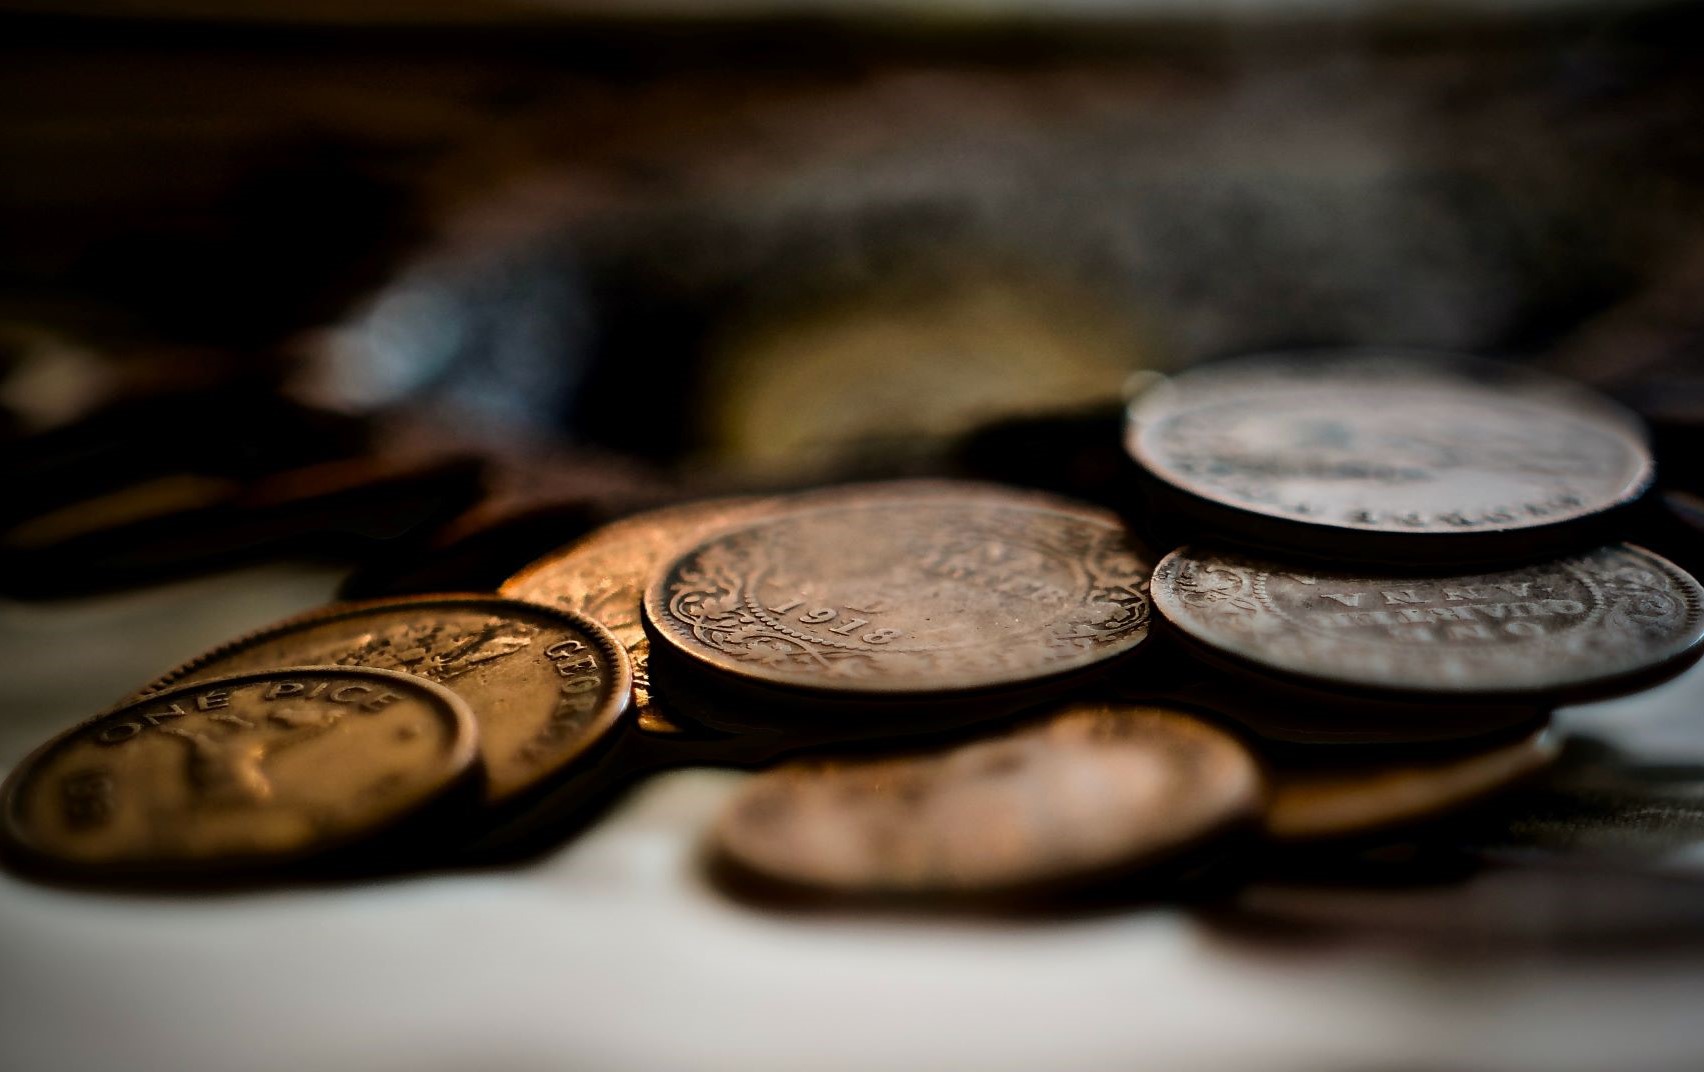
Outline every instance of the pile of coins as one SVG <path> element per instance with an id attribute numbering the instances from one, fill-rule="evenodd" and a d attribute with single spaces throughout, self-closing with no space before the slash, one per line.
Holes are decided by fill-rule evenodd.
<path id="1" fill-rule="evenodd" d="M 1146 891 L 1246 849 L 1348 838 L 1414 823 L 1475 802 L 1542 769 L 1557 752 L 1546 725 L 1556 705 L 1641 688 L 1683 668 L 1704 643 L 1704 589 L 1680 567 L 1621 538 L 1653 480 L 1653 459 L 1636 419 L 1584 390 L 1504 365 L 1435 356 L 1325 355 L 1250 358 L 1203 367 L 1149 387 L 1129 405 L 1125 444 L 1145 507 L 1126 516 L 1034 491 L 961 481 L 904 481 L 685 503 L 614 522 L 526 567 L 492 593 L 428 595 L 335 605 L 258 630 L 168 672 L 114 708 L 51 741 L 14 770 L 4 789 L 4 848 L 12 863 L 84 880 L 216 878 L 479 859 L 556 841 L 602 797 L 650 771 L 703 763 L 761 767 L 709 827 L 717 874 L 765 889 L 911 901 L 1051 893 L 1134 881 Z"/>

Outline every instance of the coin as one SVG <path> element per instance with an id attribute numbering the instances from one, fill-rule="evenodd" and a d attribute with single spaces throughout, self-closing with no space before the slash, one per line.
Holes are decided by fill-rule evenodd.
<path id="1" fill-rule="evenodd" d="M 1262 793 L 1260 773 L 1252 756 L 1230 735 L 1179 711 L 1122 704 L 1080 703 L 998 736 L 926 753 L 887 758 L 796 762 L 753 777 L 733 799 L 714 830 L 715 843 L 728 864 L 780 884 L 858 894 L 897 895 L 986 893 L 1052 886 L 1134 869 L 1175 857 L 1257 817 Z"/>
<path id="2" fill-rule="evenodd" d="M 213 650 L 167 673 L 143 691 L 152 691 L 181 682 L 270 666 L 328 664 L 402 670 L 451 687 L 467 701 L 478 722 L 488 804 L 504 803 L 542 785 L 606 738 L 629 707 L 631 673 L 624 650 L 606 630 L 581 615 L 494 596 L 451 594 L 338 604 L 265 627 Z"/>
<path id="3" fill-rule="evenodd" d="M 642 624 L 642 604 L 645 587 L 679 550 L 718 530 L 755 516 L 770 508 L 770 500 L 755 498 L 726 498 L 687 503 L 646 512 L 605 525 L 583 538 L 531 564 L 505 581 L 499 590 L 505 597 L 564 608 L 600 622 L 626 648 L 633 670 L 634 705 L 641 729 L 654 733 L 677 733 L 679 728 L 650 692 L 650 642 Z"/>
<path id="4" fill-rule="evenodd" d="M 1270 836 L 1283 840 L 1301 840 L 1359 834 L 1445 812 L 1486 796 L 1546 767 L 1558 752 L 1554 738 L 1547 729 L 1476 751 L 1435 756 L 1406 756 L 1402 761 L 1303 767 L 1279 765 L 1270 770 L 1272 790 L 1264 824 Z"/>
<path id="5" fill-rule="evenodd" d="M 1704 636 L 1704 592 L 1695 579 L 1665 559 L 1632 545 L 1614 545 L 1574 556 L 1487 574 L 1440 577 L 1304 570 L 1238 553 L 1181 548 L 1156 566 L 1152 595 L 1164 619 L 1208 652 L 1226 655 L 1253 667 L 1341 687 L 1393 690 L 1430 696 L 1513 695 L 1606 688 L 1625 678 L 1671 668 L 1698 651 Z"/>
<path id="6" fill-rule="evenodd" d="M 1061 500 L 982 485 L 931 482 L 929 494 L 849 487 L 784 506 L 698 544 L 658 574 L 646 593 L 645 617 L 654 642 L 723 679 L 848 696 L 925 696 L 1032 684 L 1081 672 L 1133 651 L 1148 634 L 1147 563 L 1114 516 Z"/>
<path id="7" fill-rule="evenodd" d="M 1510 366 L 1462 358 L 1324 354 L 1255 356 L 1194 369 L 1139 395 L 1127 409 L 1126 448 L 1164 497 L 1227 540 L 1387 561 L 1524 557 L 1579 540 L 1580 530 L 1638 499 L 1652 480 L 1654 462 L 1636 417 L 1582 388 Z"/>
<path id="8" fill-rule="evenodd" d="M 392 827 L 450 788 L 471 769 L 476 753 L 476 728 L 465 702 L 446 688 L 412 676 L 385 670 L 332 666 L 254 671 L 184 684 L 126 703 L 61 735 L 24 760 L 0 789 L 7 845 L 29 859 L 105 875 L 230 871 L 304 860 Z"/>

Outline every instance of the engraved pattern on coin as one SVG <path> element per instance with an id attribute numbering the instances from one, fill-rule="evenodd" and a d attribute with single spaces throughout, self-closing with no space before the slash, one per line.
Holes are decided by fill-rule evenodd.
<path id="1" fill-rule="evenodd" d="M 441 794 L 461 778 L 475 758 L 475 728 L 465 702 L 443 687 L 394 671 L 326 666 L 252 672 L 207 680 L 151 694 L 84 723 L 44 746 L 16 769 L 3 790 L 5 837 L 24 852 L 65 865 L 115 871 L 218 870 L 300 859 L 382 830 Z"/>
<path id="2" fill-rule="evenodd" d="M 592 621 L 563 611 L 490 596 L 449 594 L 337 605 L 268 627 L 216 649 L 156 680 L 148 691 L 181 681 L 279 665 L 365 666 L 410 673 L 454 688 L 469 702 L 480 725 L 480 747 L 489 802 L 500 802 L 540 784 L 598 743 L 628 707 L 631 675 L 619 643 Z"/>
<path id="3" fill-rule="evenodd" d="M 1116 704 L 1078 704 L 998 736 L 930 752 L 875 759 L 799 761 L 755 776 L 730 803 L 715 831 L 724 858 L 771 879 L 846 892 L 904 894 L 988 892 L 1041 886 L 1146 865 L 1254 817 L 1262 798 L 1261 778 L 1254 760 L 1235 738 L 1187 714 L 1166 709 Z"/>
<path id="4" fill-rule="evenodd" d="M 1704 592 L 1692 577 L 1664 559 L 1636 547 L 1619 545 L 1545 563 L 1474 576 L 1402 578 L 1300 571 L 1238 554 L 1181 549 L 1164 558 L 1155 571 L 1154 600 L 1166 618 L 1200 643 L 1266 667 L 1337 683 L 1428 692 L 1493 693 L 1551 690 L 1654 669 L 1693 650 L 1704 637 Z"/>
<path id="5" fill-rule="evenodd" d="M 1153 475 L 1193 496 L 1269 517 L 1368 532 L 1427 534 L 1501 531 L 1559 524 L 1620 505 L 1637 496 L 1651 480 L 1651 458 L 1633 418 L 1606 401 L 1574 388 L 1507 368 L 1497 370 L 1502 382 L 1482 383 L 1469 373 L 1487 371 L 1488 362 L 1361 357 L 1317 362 L 1264 356 L 1189 371 L 1134 400 L 1130 408 L 1126 443 L 1131 454 Z"/>
<path id="6" fill-rule="evenodd" d="M 562 607 L 582 614 L 604 625 L 628 651 L 633 670 L 635 710 L 641 720 L 667 719 L 666 713 L 658 712 L 650 689 L 649 640 L 642 623 L 642 604 L 646 585 L 680 550 L 717 530 L 761 514 L 769 505 L 769 499 L 719 499 L 683 504 L 647 512 L 606 525 L 586 537 L 524 569 L 504 583 L 499 591 L 506 597 Z"/>
<path id="7" fill-rule="evenodd" d="M 646 615 L 660 636 L 691 657 L 726 671 L 776 683 L 858 692 L 933 692 L 1017 683 L 1085 667 L 1131 650 L 1147 635 L 1147 568 L 1116 519 L 1093 512 L 1051 508 L 981 489 L 799 509 L 716 537 L 684 555 L 654 582 L 647 595 Z"/>

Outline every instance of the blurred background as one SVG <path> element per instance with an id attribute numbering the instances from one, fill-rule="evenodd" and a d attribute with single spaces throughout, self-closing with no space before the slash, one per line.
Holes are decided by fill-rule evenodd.
<path id="1" fill-rule="evenodd" d="M 3 761 L 209 643 L 333 596 L 492 586 L 529 559 L 625 511 L 685 496 L 860 476 L 941 473 L 1040 485 L 1119 506 L 1118 407 L 1147 374 L 1231 353 L 1324 344 L 1468 350 L 1584 378 L 1645 415 L 1692 548 L 1704 526 L 1704 104 L 1704 5 L 1623 0 L 1074 0 L 1042 6 L 1007 0 L 507 0 L 0 0 L 0 465 L 0 648 L 4 649 Z M 1451 970 L 1194 946 L 1167 920 L 1077 922 L 1058 932 L 823 931 L 714 916 L 682 876 L 700 818 L 723 784 L 702 772 L 663 781 L 570 858 L 522 875 L 562 895 L 550 906 L 467 875 L 350 894 L 339 902 L 102 907 L 8 882 L 0 912 L 11 920 L 8 1038 L 43 1067 L 110 1064 L 123 1040 L 53 1035 L 94 994 L 144 1024 L 131 1067 L 232 1066 L 255 1037 L 279 1043 L 273 1064 L 321 1058 L 361 1067 L 545 1067 L 566 1051 L 593 1068 L 680 1062 L 747 1067 L 943 1066 L 992 1008 L 1038 1009 L 986 1035 L 979 1067 L 1100 1066 L 1138 1046 L 1184 1067 L 1524 1067 L 1684 1067 L 1699 1051 L 1689 1008 L 1704 976 L 1692 960 Z M 161 1033 L 182 1012 L 158 979 L 188 987 L 262 950 L 290 968 L 247 1004 L 225 998 L 226 1031 Z M 1692 749 L 1697 675 L 1587 721 L 1649 715 L 1665 761 Z M 519 935 L 569 904 L 606 935 L 553 931 L 542 946 L 615 982 L 565 984 Z M 309 1001 L 320 972 L 287 948 L 297 924 L 321 944 L 381 958 Z M 661 986 L 680 1031 L 664 1037 L 624 998 Z M 312 1045 L 265 1021 L 268 1001 L 326 1025 Z M 807 1004 L 817 999 L 900 1021 L 872 1036 Z M 1671 766 L 1675 807 L 1696 818 L 1703 766 Z M 560 986 L 589 1013 L 557 1025 L 541 995 Z M 1059 1005 L 1083 1031 L 1063 1050 L 1039 1012 Z M 403 976 L 417 1018 L 373 1013 Z M 471 972 L 442 994 L 422 983 L 451 962 Z M 484 986 L 512 1003 L 464 1012 Z M 1034 989 L 1048 972 L 1070 972 L 1080 986 Z M 769 1009 L 794 1026 L 763 1045 Z M 471 1025 L 495 1023 L 509 1033 L 498 1048 Z M 155 943 L 126 935 L 145 910 Z M 1243 1026 L 1217 1036 L 1217 1003 Z M 827 966 L 825 990 L 790 987 Z M 938 999 L 943 1019 L 905 1018 Z"/>

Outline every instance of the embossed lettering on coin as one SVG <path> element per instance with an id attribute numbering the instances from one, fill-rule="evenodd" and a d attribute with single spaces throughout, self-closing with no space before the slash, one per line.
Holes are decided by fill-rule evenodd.
<path id="1" fill-rule="evenodd" d="M 857 693 L 926 693 L 1015 684 L 1084 668 L 1130 651 L 1145 638 L 1148 626 L 1147 567 L 1115 518 L 1047 499 L 974 485 L 939 485 L 929 496 L 843 489 L 710 539 L 677 559 L 648 589 L 645 614 L 654 634 L 686 656 L 724 672 L 765 682 Z"/>
<path id="2" fill-rule="evenodd" d="M 238 674 L 171 688 L 131 702 L 71 730 L 32 755 L 9 777 L 4 790 L 4 833 L 13 846 L 57 864 L 116 871 L 213 870 L 305 858 L 385 828 L 439 795 L 465 774 L 475 757 L 476 730 L 465 703 L 449 690 L 414 677 L 382 670 L 316 667 Z"/>
<path id="3" fill-rule="evenodd" d="M 1652 461 L 1634 417 L 1581 389 L 1488 363 L 1445 359 L 1355 357 L 1311 360 L 1272 356 L 1236 360 L 1188 372 L 1138 397 L 1130 408 L 1126 439 L 1129 453 L 1152 475 L 1198 499 L 1274 518 L 1368 533 L 1441 534 L 1528 530 L 1567 523 L 1627 503 L 1640 494 L 1652 478 Z"/>
<path id="4" fill-rule="evenodd" d="M 627 650 L 633 669 L 635 710 L 648 729 L 668 725 L 666 713 L 657 711 L 649 680 L 649 641 L 642 624 L 642 604 L 646 585 L 681 549 L 724 527 L 758 515 L 770 508 L 768 499 L 721 499 L 683 504 L 646 512 L 608 524 L 573 544 L 534 563 L 505 582 L 499 591 L 510 598 L 563 607 L 603 624 Z"/>
<path id="5" fill-rule="evenodd" d="M 267 666 L 332 664 L 398 670 L 448 685 L 468 701 L 478 722 L 488 801 L 501 802 L 540 784 L 596 744 L 627 710 L 631 676 L 621 645 L 596 623 L 567 612 L 489 596 L 451 594 L 336 605 L 270 626 L 212 651 L 160 678 L 151 688 Z"/>
<path id="6" fill-rule="evenodd" d="M 1704 637 L 1704 593 L 1696 580 L 1670 562 L 1640 548 L 1617 544 L 1585 554 L 1500 572 L 1445 578 L 1383 576 L 1302 570 L 1233 553 L 1181 549 L 1164 558 L 1155 571 L 1154 599 L 1163 615 L 1197 642 L 1268 668 L 1342 684 L 1437 693 L 1520 693 L 1578 686 L 1658 668 L 1693 651 Z"/>
<path id="7" fill-rule="evenodd" d="M 1003 735 L 934 752 L 870 760 L 796 762 L 756 776 L 735 796 L 716 829 L 717 844 L 730 861 L 774 880 L 847 892 L 909 894 L 993 891 L 1046 885 L 1134 868 L 1164 858 L 1255 816 L 1262 794 L 1256 762 L 1232 736 L 1179 711 L 1127 705 L 1080 704 Z"/>

